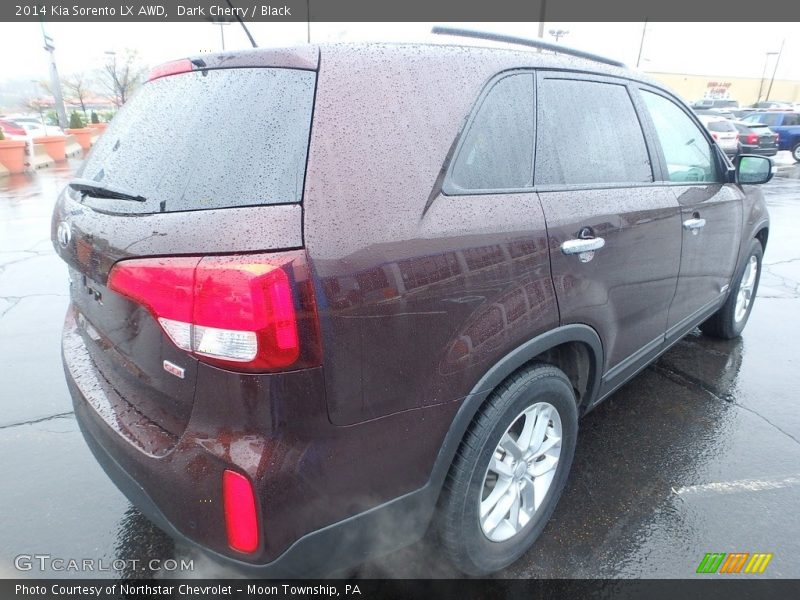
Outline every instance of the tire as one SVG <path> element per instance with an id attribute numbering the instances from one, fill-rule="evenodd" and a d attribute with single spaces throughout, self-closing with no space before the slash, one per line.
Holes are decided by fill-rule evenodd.
<path id="1" fill-rule="evenodd" d="M 575 393 L 569 380 L 562 371 L 550 365 L 536 364 L 519 371 L 496 389 L 473 420 L 460 446 L 445 482 L 436 523 L 439 540 L 454 565 L 463 572 L 472 575 L 486 575 L 510 565 L 531 547 L 546 525 L 566 484 L 575 449 L 578 425 L 578 413 Z M 531 455 L 535 444 L 511 467 L 515 454 L 499 448 L 502 437 L 504 446 L 522 453 L 517 443 L 527 427 L 533 439 L 544 435 L 539 453 L 549 444 L 551 448 L 538 459 Z M 512 523 L 515 502 L 507 499 L 518 497 L 516 528 Z M 493 468 L 502 465 L 503 475 L 488 468 L 491 460 Z M 545 433 L 535 427 L 537 422 L 546 425 Z M 484 503 L 484 521 L 479 508 Z"/>
<path id="2" fill-rule="evenodd" d="M 740 266 L 728 297 L 724 305 L 699 327 L 704 334 L 721 339 L 734 339 L 741 334 L 747 322 L 755 300 L 761 273 L 763 250 L 759 240 L 753 239 L 743 264 Z M 739 303 L 740 291 L 744 289 L 748 299 L 744 308 Z M 748 267 L 755 268 L 755 275 Z M 749 292 L 745 291 L 749 288 Z"/>
<path id="3" fill-rule="evenodd" d="M 796 162 L 800 163 L 800 143 L 797 143 L 792 149 L 792 156 L 795 161 Z"/>

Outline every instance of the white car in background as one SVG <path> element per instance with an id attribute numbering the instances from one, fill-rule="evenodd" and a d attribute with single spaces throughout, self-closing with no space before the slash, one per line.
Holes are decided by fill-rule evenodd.
<path id="1" fill-rule="evenodd" d="M 15 122 L 27 132 L 30 137 L 35 138 L 57 135 L 64 135 L 63 130 L 59 126 L 45 125 L 38 116 L 20 115 L 18 116 L 8 116 L 7 118 Z"/>
<path id="2" fill-rule="evenodd" d="M 739 150 L 739 133 L 733 122 L 725 118 L 709 115 L 698 115 L 698 117 L 724 152 L 731 157 L 735 156 Z"/>

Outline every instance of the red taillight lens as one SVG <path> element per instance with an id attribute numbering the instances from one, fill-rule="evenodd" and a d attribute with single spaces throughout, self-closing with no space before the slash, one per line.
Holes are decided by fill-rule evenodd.
<path id="1" fill-rule="evenodd" d="M 182 257 L 126 260 L 115 264 L 109 276 L 108 288 L 148 308 L 170 338 L 179 348 L 191 352 L 201 360 L 238 370 L 257 372 L 318 366 L 322 360 L 315 301 L 304 251 L 295 251 L 277 254 L 210 257 Z"/>
<path id="2" fill-rule="evenodd" d="M 191 322 L 192 318 L 195 268 L 200 261 L 198 257 L 158 258 L 123 262 L 113 269 L 109 277 L 109 287 L 136 302 L 146 307 L 156 316 L 179 321 Z"/>
<path id="3" fill-rule="evenodd" d="M 147 81 L 151 81 L 163 77 L 188 72 L 192 71 L 193 67 L 191 60 L 187 59 L 182 59 L 159 65 L 152 69 L 148 76 Z"/>
<path id="4" fill-rule="evenodd" d="M 718 140 L 718 135 L 715 133 L 711 133 L 712 137 L 714 140 Z"/>
<path id="5" fill-rule="evenodd" d="M 223 473 L 223 503 L 227 536 L 230 547 L 240 552 L 251 553 L 258 549 L 259 542 L 259 529 L 254 491 L 249 479 L 239 473 L 226 469 Z"/>
<path id="6" fill-rule="evenodd" d="M 746 143 L 749 145 L 756 145 L 758 142 L 758 135 L 756 134 L 748 134 L 746 139 Z"/>

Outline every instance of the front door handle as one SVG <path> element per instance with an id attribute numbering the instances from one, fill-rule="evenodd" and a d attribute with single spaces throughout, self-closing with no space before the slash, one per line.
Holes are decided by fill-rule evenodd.
<path id="1" fill-rule="evenodd" d="M 565 241 L 561 244 L 561 249 L 564 254 L 568 255 L 579 254 L 596 251 L 604 247 L 605 243 L 605 239 L 598 237 L 583 239 L 573 239 Z"/>
<path id="2" fill-rule="evenodd" d="M 684 229 L 691 230 L 695 232 L 705 226 L 706 220 L 702 218 L 692 218 L 684 221 L 683 224 Z"/>

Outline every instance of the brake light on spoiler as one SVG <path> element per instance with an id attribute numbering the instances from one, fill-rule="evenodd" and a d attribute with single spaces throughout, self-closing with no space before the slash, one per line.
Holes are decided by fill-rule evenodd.
<path id="1" fill-rule="evenodd" d="M 123 260 L 114 265 L 109 275 L 108 288 L 147 308 L 174 344 L 205 362 L 240 371 L 265 372 L 304 368 L 321 365 L 321 349 L 318 320 L 310 275 L 304 250 L 279 253 L 227 256 L 150 258 Z"/>
<path id="2" fill-rule="evenodd" d="M 158 78 L 192 71 L 194 67 L 190 59 L 181 59 L 174 61 L 164 63 L 153 68 L 149 74 L 147 80 L 148 82 Z"/>

